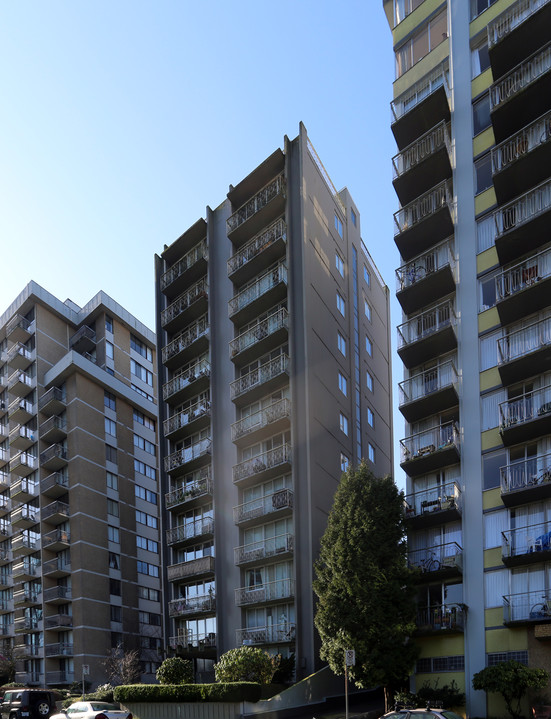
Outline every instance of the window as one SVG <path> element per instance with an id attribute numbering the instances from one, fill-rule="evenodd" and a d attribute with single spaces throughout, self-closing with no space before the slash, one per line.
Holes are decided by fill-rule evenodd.
<path id="1" fill-rule="evenodd" d="M 507 464 L 507 452 L 502 450 L 483 455 L 483 489 L 489 489 L 501 486 L 500 485 L 500 467 Z"/>
<path id="2" fill-rule="evenodd" d="M 110 445 L 106 444 L 106 461 L 108 461 L 116 464 L 117 462 L 117 449 L 114 447 Z"/>
<path id="3" fill-rule="evenodd" d="M 341 472 L 346 472 L 349 466 L 349 459 L 342 451 L 340 454 L 340 466 Z"/>
<path id="4" fill-rule="evenodd" d="M 345 376 L 340 372 L 338 374 L 338 385 L 341 392 L 346 396 L 347 394 L 347 380 Z"/>
<path id="5" fill-rule="evenodd" d="M 341 412 L 340 411 L 339 420 L 339 426 L 341 431 L 346 435 L 348 435 L 348 420 L 346 416 Z"/>
<path id="6" fill-rule="evenodd" d="M 373 411 L 369 408 L 367 408 L 367 419 L 369 426 L 373 428 L 374 426 L 374 415 Z"/>
<path id="7" fill-rule="evenodd" d="M 336 268 L 341 277 L 344 277 L 344 261 L 341 256 L 337 253 L 336 252 L 335 259 Z"/>
<path id="8" fill-rule="evenodd" d="M 490 107 L 489 94 L 485 94 L 482 98 L 473 103 L 473 126 L 474 136 L 491 126 Z"/>
<path id="9" fill-rule="evenodd" d="M 491 153 L 485 155 L 474 162 L 475 172 L 475 182 L 476 186 L 475 191 L 477 194 L 487 189 L 492 186 L 492 174 Z"/>
<path id="10" fill-rule="evenodd" d="M 338 291 L 336 294 L 336 302 L 337 308 L 340 314 L 344 317 L 345 315 L 345 301 L 344 299 Z"/>
<path id="11" fill-rule="evenodd" d="M 144 391 L 144 390 L 133 383 L 131 383 L 131 389 L 150 401 L 153 402 L 154 400 L 153 396 Z M 107 370 L 110 368 L 104 368 Z"/>
<path id="12" fill-rule="evenodd" d="M 122 620 L 122 609 L 120 606 L 112 605 L 110 607 L 110 618 L 112 622 L 121 622 Z"/>
<path id="13" fill-rule="evenodd" d="M 140 411 L 135 409 L 133 411 L 133 419 L 137 422 L 152 430 L 155 430 L 155 420 L 154 420 Z"/>
<path id="14" fill-rule="evenodd" d="M 139 510 L 136 510 L 136 522 L 156 529 L 158 526 L 158 521 L 157 517 L 151 515 Z"/>
<path id="15" fill-rule="evenodd" d="M 134 434 L 134 446 L 145 451 L 152 455 L 156 455 L 156 448 L 154 444 L 139 435 Z"/>
<path id="16" fill-rule="evenodd" d="M 115 517 L 119 517 L 119 504 L 116 500 L 107 499 L 107 513 L 110 515 Z"/>
<path id="17" fill-rule="evenodd" d="M 484 277 L 479 280 L 480 296 L 480 311 L 483 311 L 494 306 L 496 302 L 496 271 Z"/>
<path id="18" fill-rule="evenodd" d="M 375 461 L 375 448 L 369 442 L 368 444 L 368 458 L 373 464 Z"/>
<path id="19" fill-rule="evenodd" d="M 139 614 L 139 622 L 143 624 L 148 624 L 156 626 L 161 626 L 161 619 L 160 614 L 157 614 L 148 612 L 140 611 Z"/>
<path id="20" fill-rule="evenodd" d="M 428 673 L 448 671 L 464 671 L 465 666 L 464 657 L 463 655 L 458 655 L 454 656 L 430 657 L 418 659 L 416 663 L 416 673 Z"/>
<path id="21" fill-rule="evenodd" d="M 479 253 L 491 247 L 495 244 L 495 239 L 496 227 L 493 215 L 491 214 L 476 221 L 477 241 L 477 252 Z"/>
<path id="22" fill-rule="evenodd" d="M 406 18 L 405 17 L 415 10 L 424 0 L 394 0 L 394 16 L 396 25 Z"/>
<path id="23" fill-rule="evenodd" d="M 157 494 L 141 486 L 136 484 L 135 487 L 135 496 L 156 505 L 157 503 Z"/>
<path id="24" fill-rule="evenodd" d="M 365 338 L 366 350 L 366 351 L 371 357 L 373 354 L 373 346 L 371 341 L 369 337 L 367 335 Z"/>
<path id="25" fill-rule="evenodd" d="M 105 433 L 110 435 L 116 437 L 116 422 L 106 417 L 104 418 L 105 426 Z"/>
<path id="26" fill-rule="evenodd" d="M 370 321 L 372 320 L 372 310 L 370 305 L 368 301 L 364 298 L 364 313 L 367 319 Z"/>
<path id="27" fill-rule="evenodd" d="M 160 601 L 160 594 L 159 590 L 147 587 L 141 586 L 138 589 L 138 593 L 140 598 L 152 601 Z"/>
<path id="28" fill-rule="evenodd" d="M 480 14 L 489 7 L 494 4 L 498 0 L 471 0 L 471 19 L 475 18 L 476 16 Z"/>
<path id="29" fill-rule="evenodd" d="M 113 319 L 110 315 L 105 315 L 105 328 L 107 332 L 113 333 Z"/>
<path id="30" fill-rule="evenodd" d="M 354 209 L 351 208 L 350 213 L 351 211 L 351 219 L 352 223 L 356 228 L 357 224 L 357 216 L 354 210 Z"/>
<path id="31" fill-rule="evenodd" d="M 365 280 L 367 286 L 370 287 L 371 282 L 371 278 L 370 273 L 366 265 L 365 264 L 363 268 L 364 272 L 364 282 Z"/>
<path id="32" fill-rule="evenodd" d="M 487 37 L 484 37 L 482 41 L 471 50 L 472 79 L 474 78 L 490 67 L 490 62 L 489 58 Z"/>
<path id="33" fill-rule="evenodd" d="M 136 544 L 137 548 L 143 549 L 151 552 L 158 553 L 158 542 L 147 538 L 137 534 L 136 539 Z"/>
<path id="34" fill-rule="evenodd" d="M 114 369 L 106 366 L 104 369 L 106 372 L 112 376 L 116 375 L 115 374 Z"/>
<path id="35" fill-rule="evenodd" d="M 134 459 L 134 471 L 147 477 L 151 479 L 156 480 L 156 469 L 148 465 L 141 461 Z"/>
<path id="36" fill-rule="evenodd" d="M 367 387 L 372 393 L 374 390 L 374 381 L 373 377 L 369 371 L 367 371 L 366 374 L 366 381 Z"/>
<path id="37" fill-rule="evenodd" d="M 110 342 L 106 340 L 105 345 L 105 349 L 106 357 L 109 359 L 114 359 L 114 345 Z"/>
<path id="38" fill-rule="evenodd" d="M 434 49 L 448 37 L 447 28 L 447 11 L 445 8 L 433 17 L 400 47 L 397 50 L 395 54 L 396 64 L 396 77 L 398 78 Z"/>
<path id="39" fill-rule="evenodd" d="M 152 352 L 151 348 L 144 343 L 132 334 L 131 333 L 130 340 L 130 344 L 131 348 L 137 352 L 146 359 L 151 362 L 152 360 Z"/>
<path id="40" fill-rule="evenodd" d="M 121 581 L 117 579 L 110 578 L 109 582 L 110 586 L 110 594 L 113 595 L 117 596 L 121 596 Z"/>
<path id="41" fill-rule="evenodd" d="M 106 472 L 106 483 L 108 488 L 119 491 L 118 490 L 118 476 L 110 472 Z"/>
<path id="42" fill-rule="evenodd" d="M 108 525 L 108 540 L 115 543 L 120 543 L 120 539 L 119 530 L 118 528 L 110 525 Z"/>
<path id="43" fill-rule="evenodd" d="M 104 395 L 104 406 L 109 409 L 112 410 L 116 410 L 116 396 L 111 393 L 105 390 Z"/>
<path id="44" fill-rule="evenodd" d="M 137 562 L 137 572 L 150 576 L 159 577 L 159 567 L 155 565 L 139 560 Z"/>
<path id="45" fill-rule="evenodd" d="M 337 343 L 338 349 L 341 353 L 342 355 L 346 357 L 346 341 L 343 335 L 339 332 L 337 334 Z"/>
<path id="46" fill-rule="evenodd" d="M 335 211 L 334 218 L 334 220 L 335 228 L 342 239 L 343 236 L 343 224 Z"/>
<path id="47" fill-rule="evenodd" d="M 149 385 L 153 387 L 153 376 L 152 372 L 147 369 L 135 361 L 136 360 L 131 359 L 131 373 L 138 378 Z"/>
<path id="48" fill-rule="evenodd" d="M 110 552 L 109 553 L 109 568 L 111 569 L 120 570 L 120 555 L 116 553 Z"/>

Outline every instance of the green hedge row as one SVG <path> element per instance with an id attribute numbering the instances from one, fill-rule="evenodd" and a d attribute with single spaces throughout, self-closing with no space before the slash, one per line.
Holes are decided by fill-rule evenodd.
<path id="1" fill-rule="evenodd" d="M 166 685 L 124 685 L 116 687 L 114 691 L 114 700 L 124 704 L 128 702 L 198 702 L 202 701 L 219 702 L 239 702 L 243 701 L 256 702 L 261 699 L 261 685 L 253 682 L 238 682 L 234 683 L 196 684 Z"/>

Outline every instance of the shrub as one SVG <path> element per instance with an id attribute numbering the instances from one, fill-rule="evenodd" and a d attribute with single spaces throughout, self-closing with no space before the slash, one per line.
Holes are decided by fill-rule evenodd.
<path id="1" fill-rule="evenodd" d="M 172 657 L 164 660 L 157 670 L 156 675 L 157 680 L 163 685 L 192 684 L 194 680 L 193 663 L 189 660 L 185 660 L 179 657 Z"/>
<path id="2" fill-rule="evenodd" d="M 458 686 L 453 679 L 450 685 L 446 684 L 438 688 L 438 678 L 432 688 L 430 681 L 426 681 L 417 693 L 418 706 L 423 706 L 430 702 L 441 702 L 443 706 L 447 708 L 464 706 L 466 698 L 465 693 L 460 691 Z"/>
<path id="3" fill-rule="evenodd" d="M 484 691 L 488 693 L 498 693 L 503 697 L 508 711 L 513 719 L 522 719 L 521 702 L 528 689 L 538 691 L 544 688 L 549 678 L 548 672 L 539 668 L 529 668 L 514 660 L 510 660 L 485 668 L 473 676 L 472 683 L 474 689 Z"/>
<path id="4" fill-rule="evenodd" d="M 110 683 L 106 683 L 97 687 L 94 693 L 97 701 L 113 702 L 113 695 L 114 687 Z"/>
<path id="5" fill-rule="evenodd" d="M 236 683 L 203 684 L 157 685 L 122 685 L 115 688 L 114 693 L 114 700 L 122 703 L 131 702 L 197 702 L 201 701 L 222 702 L 240 702 L 244 701 L 255 702 L 259 701 L 261 693 L 260 684 L 249 682 L 238 682 Z"/>
<path id="6" fill-rule="evenodd" d="M 270 683 L 278 664 L 278 657 L 272 657 L 262 649 L 246 646 L 242 646 L 230 650 L 221 656 L 219 662 L 214 665 L 215 676 L 217 682 L 257 682 L 263 684 Z"/>
<path id="7" fill-rule="evenodd" d="M 278 666 L 272 678 L 272 683 L 285 684 L 289 684 L 293 681 L 295 669 L 295 654 L 293 653 L 287 657 L 283 657 L 279 654 L 279 661 Z"/>

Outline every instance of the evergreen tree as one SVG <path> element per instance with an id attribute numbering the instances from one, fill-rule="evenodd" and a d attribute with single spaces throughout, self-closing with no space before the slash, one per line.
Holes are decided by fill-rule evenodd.
<path id="1" fill-rule="evenodd" d="M 418 652 L 414 643 L 409 640 L 415 629 L 416 604 L 415 593 L 415 573 L 407 568 L 403 505 L 404 497 L 390 477 L 376 478 L 363 462 L 356 470 L 350 469 L 342 476 L 321 544 L 320 555 L 315 567 L 314 589 L 319 599 L 315 621 L 322 643 L 320 655 L 336 674 L 344 674 L 344 649 L 355 649 L 355 666 L 349 668 L 349 677 L 361 688 L 384 686 L 385 702 L 388 710 L 394 690 L 404 682 L 411 672 Z"/>

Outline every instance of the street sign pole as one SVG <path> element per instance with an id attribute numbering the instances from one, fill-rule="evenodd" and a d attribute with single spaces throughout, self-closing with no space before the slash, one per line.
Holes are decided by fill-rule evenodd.
<path id="1" fill-rule="evenodd" d="M 85 676 L 89 675 L 90 671 L 89 665 L 83 663 L 82 668 L 82 698 L 84 701 L 85 693 Z"/>
<path id="2" fill-rule="evenodd" d="M 355 666 L 355 651 L 352 649 L 344 649 L 345 668 L 344 666 L 345 672 L 345 718 L 349 719 L 348 689 L 348 666 Z"/>

